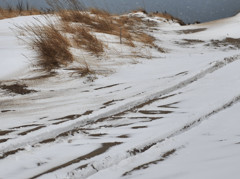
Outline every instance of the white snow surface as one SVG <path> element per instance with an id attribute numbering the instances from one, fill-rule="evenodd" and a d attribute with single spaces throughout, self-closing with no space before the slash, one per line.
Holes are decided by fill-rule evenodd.
<path id="1" fill-rule="evenodd" d="M 96 178 L 113 179 L 117 178 L 160 179 L 200 179 L 227 178 L 238 179 L 240 175 L 239 167 L 240 163 L 240 70 L 240 14 L 233 17 L 207 23 L 183 26 L 179 25 L 175 22 L 155 17 L 148 17 L 141 13 L 133 13 L 128 16 L 140 16 L 147 20 L 157 22 L 157 27 L 150 27 L 145 31 L 156 38 L 155 44 L 159 47 L 166 49 L 166 53 L 160 52 L 156 49 L 147 47 L 141 44 L 134 51 L 129 47 L 118 43 L 118 37 L 99 33 L 95 34 L 109 44 L 105 55 L 99 59 L 78 49 L 70 49 L 78 56 L 84 56 L 92 68 L 98 71 L 96 74 L 81 78 L 74 72 L 65 68 L 58 69 L 56 75 L 44 77 L 44 73 L 36 71 L 30 59 L 36 55 L 32 50 L 26 47 L 13 30 L 16 26 L 35 21 L 36 16 L 20 17 L 10 19 L 0 20 L 0 171 L 0 178 L 8 179 L 25 178 Z M 23 84 L 36 92 L 22 95 L 9 92 L 3 85 Z M 131 57 L 132 53 L 138 53 L 141 57 Z M 80 61 L 72 64 L 69 68 L 79 65 Z M 226 37 L 233 40 L 226 42 Z M 214 46 L 214 41 L 219 43 Z"/>
<path id="2" fill-rule="evenodd" d="M 19 17 L 8 19 L 0 20 L 0 74 L 0 80 L 15 78 L 16 79 L 19 75 L 22 76 L 31 65 L 31 62 L 27 57 L 31 58 L 32 57 L 34 53 L 25 47 L 27 46 L 19 38 L 18 30 L 17 26 L 21 26 L 32 23 L 32 22 L 37 21 L 33 18 L 42 18 L 38 16 L 27 16 L 25 17 Z"/>

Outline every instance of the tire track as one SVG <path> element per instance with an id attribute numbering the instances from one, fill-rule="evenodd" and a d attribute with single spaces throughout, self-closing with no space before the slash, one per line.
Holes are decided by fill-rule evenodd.
<path id="1" fill-rule="evenodd" d="M 162 96 L 168 94 L 184 87 L 204 77 L 208 74 L 213 72 L 239 59 L 239 55 L 233 57 L 225 58 L 217 62 L 213 65 L 197 74 L 173 86 L 166 89 L 149 95 L 145 95 L 142 99 L 136 100 L 135 98 L 123 101 L 122 100 L 120 105 L 116 105 L 110 106 L 104 109 L 100 110 L 98 114 L 91 114 L 88 116 L 81 117 L 74 121 L 69 121 L 61 125 L 52 126 L 48 129 L 44 128 L 33 132 L 21 137 L 7 141 L 0 146 L 0 152 L 2 156 L 9 151 L 13 151 L 26 145 L 26 144 L 31 145 L 54 138 L 64 133 L 70 132 L 77 127 L 82 127 L 89 124 L 94 123 L 103 118 L 107 118 L 111 116 L 123 113 L 132 109 L 140 108 L 140 107 L 153 102 L 157 100 Z"/>
<path id="2" fill-rule="evenodd" d="M 157 140 L 146 143 L 143 143 L 140 147 L 131 149 L 127 151 L 122 151 L 119 153 L 115 155 L 107 155 L 108 157 L 108 162 L 104 162 L 104 156 L 96 161 L 85 164 L 84 167 L 81 166 L 77 168 L 73 171 L 71 172 L 73 173 L 77 171 L 78 172 L 84 173 L 84 169 L 85 170 L 87 174 L 81 174 L 82 178 L 85 178 L 96 173 L 96 172 L 109 168 L 114 165 L 116 165 L 122 161 L 130 158 L 139 154 L 141 154 L 147 151 L 152 147 L 157 145 L 167 140 L 182 134 L 190 130 L 195 127 L 199 126 L 204 120 L 207 120 L 212 116 L 226 109 L 231 107 L 235 104 L 239 103 L 240 101 L 240 95 L 238 95 L 233 98 L 221 106 L 206 114 L 201 117 L 198 118 L 182 127 L 181 126 L 178 130 L 171 134 L 166 137 L 157 139 Z M 125 176 L 132 172 L 148 165 L 152 164 L 151 162 L 146 164 L 140 165 L 132 170 L 129 171 L 124 173 L 123 176 Z M 163 157 L 162 158 L 158 161 L 162 161 Z M 98 166 L 102 166 L 100 168 L 96 167 Z M 107 163 L 105 166 L 103 164 Z M 153 162 L 159 162 L 155 161 Z"/>
<path id="3" fill-rule="evenodd" d="M 64 168 L 70 165 L 81 162 L 81 161 L 86 160 L 90 158 L 92 158 L 102 154 L 108 150 L 112 147 L 118 145 L 122 144 L 119 142 L 115 142 L 113 143 L 103 143 L 101 147 L 85 155 L 84 155 L 72 160 L 58 166 L 52 168 L 42 173 L 36 175 L 30 178 L 30 179 L 34 179 L 46 174 L 53 172 L 62 168 Z"/>
<path id="4" fill-rule="evenodd" d="M 112 162 L 110 161 L 114 165 L 124 160 L 133 156 L 135 156 L 141 153 L 143 153 L 152 147 L 168 139 L 177 135 L 179 135 L 189 130 L 193 127 L 195 127 L 199 125 L 202 121 L 207 119 L 211 116 L 214 115 L 223 110 L 230 107 L 236 103 L 240 101 L 240 95 L 239 95 L 230 100 L 230 101 L 208 113 L 190 123 L 187 124 L 175 132 L 164 138 L 159 139 L 150 143 L 148 143 L 142 144 L 142 147 L 134 148 L 127 151 L 122 151 L 120 155 L 119 154 L 115 156 L 109 156 L 110 159 L 111 157 Z M 104 160 L 104 156 L 100 155 L 100 161 L 98 158 L 99 164 L 99 165 L 98 164 L 98 162 L 91 162 L 80 166 L 75 169 L 83 171 L 81 170 L 91 171 L 91 174 L 93 174 L 99 171 L 99 170 L 107 168 L 112 166 L 111 164 L 106 166 L 101 165 L 101 168 L 96 167 L 101 164 L 106 162 L 103 162 Z M 137 109 L 140 114 L 141 112 L 140 108 L 159 100 L 161 99 L 159 98 L 156 99 L 154 99 L 149 102 L 145 104 L 138 105 L 138 107 L 139 108 L 135 107 L 127 112 L 131 113 L 133 109 Z M 127 111 L 126 111 L 123 113 L 118 115 L 114 115 L 120 118 L 124 116 L 122 115 L 125 115 Z M 54 171 L 47 171 L 42 174 L 47 174 Z M 107 117 L 105 120 L 99 121 L 100 123 L 108 119 Z M 55 169 L 62 169 L 57 166 L 56 166 Z M 157 114 L 159 114 L 154 111 L 153 115 Z M 65 165 L 65 168 L 66 167 L 70 166 L 71 164 L 69 165 Z M 173 104 L 176 104 L 177 102 L 176 103 L 172 103 L 169 105 Z M 169 106 L 173 109 L 174 107 Z M 166 107 L 170 107 L 165 105 L 164 105 Z M 172 97 L 172 95 L 169 96 Z"/>

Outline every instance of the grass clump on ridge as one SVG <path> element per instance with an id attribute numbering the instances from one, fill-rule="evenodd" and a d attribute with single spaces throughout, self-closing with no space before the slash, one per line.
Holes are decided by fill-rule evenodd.
<path id="1" fill-rule="evenodd" d="M 17 27 L 21 30 L 29 35 L 29 39 L 26 40 L 29 46 L 34 49 L 37 54 L 37 65 L 41 67 L 45 70 L 47 71 L 51 71 L 51 70 L 59 67 L 62 65 L 66 65 L 74 60 L 73 56 L 70 51 L 69 48 L 71 45 L 69 41 L 56 27 L 51 21 L 46 18 L 48 22 L 49 23 L 45 24 L 44 25 L 41 21 L 37 21 L 40 23 L 36 24 L 32 24 L 24 27 Z"/>
<path id="2" fill-rule="evenodd" d="M 103 41 L 98 39 L 93 33 L 104 33 L 120 37 L 120 43 L 125 44 L 133 48 L 135 47 L 135 42 L 139 42 L 148 46 L 155 47 L 154 43 L 155 39 L 151 36 L 144 32 L 143 26 L 149 26 L 139 17 L 132 17 L 124 15 L 122 16 L 116 16 L 102 10 L 96 9 L 85 10 L 81 4 L 76 0 L 49 0 L 47 1 L 55 13 L 55 15 L 50 17 L 46 15 L 44 21 L 39 20 L 38 23 L 19 28 L 23 33 L 26 32 L 29 36 L 28 43 L 30 47 L 34 49 L 37 55 L 37 65 L 48 71 L 64 66 L 74 61 L 75 58 L 70 49 L 75 48 L 82 49 L 97 57 L 102 55 L 104 51 L 104 46 Z M 82 74 L 90 73 L 92 71 L 86 61 L 84 62 L 87 63 L 76 69 L 77 69 L 83 72 Z M 54 18 L 54 21 L 49 19 Z"/>
<path id="3" fill-rule="evenodd" d="M 92 35 L 89 31 L 89 29 L 79 26 L 80 27 L 76 27 L 73 39 L 77 46 L 91 52 L 91 53 L 96 55 L 99 56 L 103 51 L 104 53 L 104 48 L 102 42 L 95 37 L 97 36 Z"/>

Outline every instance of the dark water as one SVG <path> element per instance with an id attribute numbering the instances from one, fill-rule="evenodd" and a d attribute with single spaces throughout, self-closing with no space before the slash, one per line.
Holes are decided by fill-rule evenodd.
<path id="1" fill-rule="evenodd" d="M 163 12 L 167 12 L 178 18 L 182 19 L 185 23 L 192 23 L 196 21 L 204 22 L 222 18 L 232 16 L 239 12 L 240 12 L 240 0 L 82 0 L 80 1 L 88 7 L 91 6 L 100 8 L 104 9 L 113 13 L 122 13 L 127 12 L 133 9 L 142 8 L 146 9 L 148 13 L 149 12 L 156 12 L 154 11 Z M 40 8 L 46 8 L 47 6 L 44 0 L 28 0 L 29 4 L 35 7 Z M 17 0 L 0 0 L 0 5 L 12 2 L 16 4 Z"/>

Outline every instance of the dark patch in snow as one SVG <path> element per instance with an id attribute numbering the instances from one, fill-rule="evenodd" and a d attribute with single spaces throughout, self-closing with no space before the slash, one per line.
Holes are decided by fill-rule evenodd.
<path id="1" fill-rule="evenodd" d="M 21 151 L 25 150 L 22 148 L 20 148 L 15 150 L 9 151 L 7 152 L 2 154 L 0 157 L 0 159 L 3 159 L 11 155 L 13 155 L 20 151 Z"/>
<path id="2" fill-rule="evenodd" d="M 138 112 L 142 114 L 150 115 L 161 114 L 169 114 L 174 112 L 172 111 L 158 110 L 139 110 Z"/>
<path id="3" fill-rule="evenodd" d="M 28 127 L 39 126 L 39 124 L 31 124 L 27 125 L 24 125 L 11 128 L 9 129 L 16 129 Z"/>
<path id="4" fill-rule="evenodd" d="M 121 135 L 116 137 L 120 138 L 129 138 L 131 136 L 127 135 Z"/>
<path id="5" fill-rule="evenodd" d="M 46 126 L 41 126 L 34 128 L 20 133 L 17 135 L 26 135 L 31 132 L 38 130 Z"/>
<path id="6" fill-rule="evenodd" d="M 207 28 L 197 28 L 199 29 L 194 29 L 180 30 L 176 31 L 177 33 L 182 34 L 190 34 L 200 32 L 207 30 Z"/>
<path id="7" fill-rule="evenodd" d="M 51 138 L 44 140 L 38 143 L 43 144 L 50 143 L 55 141 L 55 138 Z"/>
<path id="8" fill-rule="evenodd" d="M 75 169 L 77 170 L 81 170 L 85 168 L 88 168 L 86 167 L 90 164 L 85 164 L 77 168 Z"/>
<path id="9" fill-rule="evenodd" d="M 129 124 L 125 124 L 113 125 L 107 125 L 99 126 L 99 128 L 104 128 L 102 127 L 107 128 L 116 128 L 121 127 L 128 126 L 134 123 L 127 123 Z"/>
<path id="10" fill-rule="evenodd" d="M 156 98 L 151 100 L 150 100 L 144 103 L 134 107 L 131 111 L 135 111 L 135 110 L 143 107 L 147 105 L 151 104 L 156 101 L 160 99 L 161 98 Z"/>
<path id="11" fill-rule="evenodd" d="M 124 90 L 126 90 L 132 88 L 132 86 L 131 86 L 124 88 Z"/>
<path id="12" fill-rule="evenodd" d="M 162 119 L 164 117 L 128 117 L 128 119 L 138 120 L 141 119 L 141 122 L 150 122 L 156 120 Z"/>
<path id="13" fill-rule="evenodd" d="M 226 38 L 222 40 L 211 40 L 210 43 L 206 44 L 206 46 L 213 46 L 217 48 L 222 47 L 224 47 L 228 49 L 240 49 L 240 38 L 235 38 L 237 39 L 229 37 L 227 38 Z"/>
<path id="14" fill-rule="evenodd" d="M 184 75 L 188 74 L 188 71 L 183 71 L 185 72 L 180 72 L 180 73 L 173 75 L 175 76 Z"/>
<path id="15" fill-rule="evenodd" d="M 7 139 L 0 139 L 0 143 L 3 143 L 9 140 L 9 138 L 5 138 Z"/>
<path id="16" fill-rule="evenodd" d="M 74 129 L 70 131 L 64 132 L 58 135 L 56 138 L 62 137 L 66 137 L 70 135 L 75 135 L 73 134 L 78 133 L 82 130 L 80 129 L 76 129 L 78 128 Z"/>
<path id="17" fill-rule="evenodd" d="M 89 134 L 89 136 L 94 137 L 99 137 L 107 135 L 107 133 L 99 133 L 97 134 Z"/>
<path id="18" fill-rule="evenodd" d="M 56 166 L 46 171 L 32 177 L 30 178 L 33 179 L 34 179 L 46 174 L 53 172 L 58 170 L 69 166 L 74 164 L 79 163 L 84 160 L 85 160 L 95 157 L 104 153 L 112 147 L 117 146 L 115 145 L 119 145 L 122 143 L 120 142 L 114 142 L 112 143 L 103 143 L 101 147 L 87 154 L 74 159 L 63 164 L 58 166 Z"/>
<path id="19" fill-rule="evenodd" d="M 153 146 L 157 144 L 156 142 L 152 143 L 147 145 L 144 145 L 146 146 L 138 149 L 136 148 L 127 152 L 131 155 L 137 155 L 138 153 L 142 153 L 146 151 L 152 147 Z M 161 142 L 165 140 L 166 139 L 163 139 L 159 141 L 157 142 Z"/>
<path id="20" fill-rule="evenodd" d="M 68 120 L 73 120 L 82 116 L 82 114 L 71 114 L 73 115 L 69 115 L 59 118 L 48 120 L 50 121 L 54 121 L 63 120 L 70 121 Z"/>
<path id="21" fill-rule="evenodd" d="M 96 88 L 93 90 L 98 90 L 108 88 L 114 87 L 119 85 L 121 84 L 115 84 L 106 86 L 102 87 Z"/>
<path id="22" fill-rule="evenodd" d="M 188 73 L 188 71 L 183 71 L 185 72 L 181 72 L 170 76 L 167 76 L 159 78 L 157 79 L 162 79 L 173 78 L 177 76 L 187 75 Z"/>
<path id="23" fill-rule="evenodd" d="M 97 123 L 102 122 L 108 119 L 109 119 L 109 117 L 106 117 L 98 119 L 96 122 L 93 123 Z"/>
<path id="24" fill-rule="evenodd" d="M 13 112 L 17 110 L 2 110 L 1 113 Z"/>
<path id="25" fill-rule="evenodd" d="M 48 162 L 38 162 L 37 165 L 39 167 L 47 163 Z"/>
<path id="26" fill-rule="evenodd" d="M 147 128 L 147 126 L 136 126 L 132 127 L 132 129 L 136 129 Z"/>
<path id="27" fill-rule="evenodd" d="M 61 121 L 57 122 L 51 124 L 56 125 L 57 125 L 65 122 L 69 120 L 64 120 L 66 121 L 62 120 L 64 121 Z"/>
<path id="28" fill-rule="evenodd" d="M 228 141 L 225 139 L 221 139 L 223 140 L 218 140 L 221 142 Z"/>
<path id="29" fill-rule="evenodd" d="M 171 149 L 173 150 L 168 151 L 162 155 L 160 159 L 146 163 L 136 167 L 129 171 L 126 172 L 121 176 L 125 176 L 130 175 L 135 171 L 137 171 L 149 168 L 150 165 L 157 164 L 160 162 L 164 161 L 166 159 L 170 156 L 174 154 L 176 151 L 176 149 Z"/>
<path id="30" fill-rule="evenodd" d="M 157 106 L 160 108 L 170 108 L 177 109 L 179 107 L 176 107 L 172 106 L 179 103 L 180 102 L 175 102 L 173 103 L 168 104 Z"/>
<path id="31" fill-rule="evenodd" d="M 179 45 L 194 45 L 202 43 L 204 43 L 204 41 L 197 39 L 181 39 L 184 41 L 176 41 L 175 43 Z"/>
<path id="32" fill-rule="evenodd" d="M 0 130 L 0 136 L 3 136 L 12 132 L 14 131 L 11 130 L 6 130 L 4 131 Z"/>
<path id="33" fill-rule="evenodd" d="M 112 101 L 109 101 L 103 104 L 104 106 L 108 106 L 115 102 L 115 100 L 110 100 Z"/>
<path id="34" fill-rule="evenodd" d="M 82 116 L 92 114 L 93 112 L 93 110 L 89 110 L 87 111 L 82 114 Z"/>
<path id="35" fill-rule="evenodd" d="M 83 93 L 88 92 L 91 92 L 89 90 L 80 91 Z"/>
<path id="36" fill-rule="evenodd" d="M 118 100 L 113 100 L 103 103 L 103 106 L 99 109 L 103 109 L 114 104 L 116 103 L 114 102 L 121 101 L 124 99 L 120 99 Z"/>
<path id="37" fill-rule="evenodd" d="M 56 138 L 62 137 L 66 137 L 70 135 L 73 135 L 77 133 L 83 133 L 89 135 L 89 132 L 85 132 L 88 131 L 95 130 L 95 128 L 76 128 L 70 131 L 64 132 L 58 135 Z"/>
<path id="38" fill-rule="evenodd" d="M 82 116 L 88 115 L 92 113 L 93 111 L 94 110 L 89 110 L 87 111 L 82 114 L 75 114 L 69 115 L 59 118 L 48 120 L 51 121 L 60 121 L 58 122 L 52 123 L 55 125 L 63 123 L 67 121 L 74 120 Z"/>
<path id="39" fill-rule="evenodd" d="M 7 85 L 3 84 L 5 85 L 0 85 L 0 88 L 4 90 L 9 92 L 10 93 L 18 94 L 23 95 L 36 92 L 38 91 L 28 89 L 27 90 L 28 86 L 24 84 L 20 84 L 16 83 L 16 84 Z"/>

